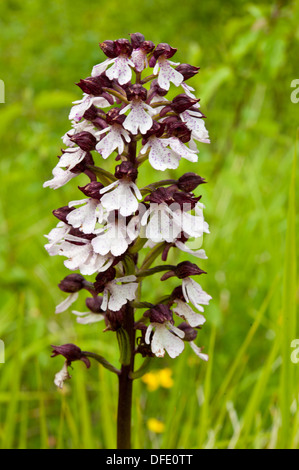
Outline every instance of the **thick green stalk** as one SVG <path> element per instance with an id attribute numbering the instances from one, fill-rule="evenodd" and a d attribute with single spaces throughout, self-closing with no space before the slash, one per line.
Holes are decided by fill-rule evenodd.
<path id="1" fill-rule="evenodd" d="M 132 391 L 133 379 L 130 377 L 134 370 L 135 333 L 134 326 L 134 309 L 128 305 L 126 309 L 126 313 L 123 325 L 124 329 L 128 334 L 130 345 L 131 355 L 130 364 L 126 365 L 122 365 L 120 374 L 118 375 L 119 381 L 118 414 L 117 415 L 117 449 L 131 449 L 131 421 L 132 399 Z"/>

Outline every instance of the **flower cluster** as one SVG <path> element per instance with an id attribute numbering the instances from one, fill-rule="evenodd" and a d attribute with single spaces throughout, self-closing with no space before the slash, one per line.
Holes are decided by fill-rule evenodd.
<path id="1" fill-rule="evenodd" d="M 204 322 L 203 308 L 211 298 L 191 277 L 205 272 L 193 264 L 185 261 L 176 266 L 162 265 L 150 268 L 159 255 L 166 261 L 171 247 L 205 260 L 206 255 L 203 249 L 191 249 L 189 239 L 202 240 L 203 233 L 209 233 L 209 228 L 203 217 L 203 205 L 193 191 L 206 181 L 194 172 L 185 173 L 177 180 L 169 179 L 153 182 L 142 188 L 137 185 L 138 174 L 146 160 L 156 172 L 178 168 L 181 159 L 187 159 L 191 164 L 198 161 L 197 142 L 210 143 L 198 99 L 193 94 L 194 90 L 186 83 L 200 68 L 171 61 L 177 50 L 165 43 L 155 45 L 136 32 L 129 39 L 105 40 L 100 47 L 108 59 L 94 66 L 89 77 L 76 83 L 83 93 L 82 99 L 73 103 L 69 116 L 72 128 L 62 137 L 65 147 L 53 171 L 53 177 L 43 186 L 57 189 L 83 173 L 87 179 L 79 189 L 81 197 L 52 212 L 59 222 L 47 236 L 48 241 L 45 247 L 51 256 L 60 255 L 65 258 L 64 265 L 72 271 L 79 271 L 65 277 L 58 287 L 69 296 L 56 307 L 56 313 L 61 313 L 75 303 L 82 289 L 90 293 L 86 300 L 87 312 L 72 311 L 81 325 L 103 320 L 106 330 L 116 331 L 124 327 L 128 308 L 141 308 L 145 310 L 141 320 L 135 322 L 134 333 L 137 337 L 134 352 L 147 356 L 164 356 L 166 350 L 172 359 L 183 351 L 185 342 L 189 343 L 196 354 L 205 361 L 207 357 L 194 342 L 198 330 Z M 182 283 L 162 300 L 140 299 L 140 283 L 145 277 L 163 271 L 167 271 L 162 277 L 162 282 L 175 275 Z M 116 160 L 114 173 L 102 169 L 105 159 Z M 179 93 L 171 100 L 167 99 L 168 90 L 179 89 Z M 175 324 L 174 316 L 183 320 L 182 324 Z M 66 360 L 63 377 L 68 378 Z M 146 255 L 140 263 L 143 249 Z M 96 276 L 88 281 L 84 276 Z M 56 381 L 61 386 L 60 375 Z"/>

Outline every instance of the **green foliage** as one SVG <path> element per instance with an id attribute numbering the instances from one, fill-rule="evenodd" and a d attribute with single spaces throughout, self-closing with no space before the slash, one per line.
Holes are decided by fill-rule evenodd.
<path id="1" fill-rule="evenodd" d="M 54 306 L 63 299 L 57 284 L 68 272 L 59 257 L 50 258 L 43 247 L 44 237 L 56 223 L 50 211 L 77 197 L 76 185 L 82 185 L 81 176 L 58 191 L 42 189 L 42 182 L 49 178 L 61 145 L 61 136 L 70 128 L 67 120 L 71 102 L 80 98 L 81 92 L 73 84 L 90 74 L 92 66 L 105 59 L 97 44 L 106 39 L 115 39 L 139 31 L 155 42 L 168 42 L 179 50 L 174 60 L 200 66 L 200 73 L 190 81 L 201 101 L 211 139 L 211 145 L 201 144 L 199 163 L 194 165 L 184 161 L 178 170 L 158 175 L 146 162 L 140 179 L 143 186 L 157 179 L 173 178 L 187 171 L 196 171 L 210 183 L 200 189 L 206 206 L 205 215 L 212 232 L 203 242 L 209 259 L 199 265 L 210 274 L 201 279 L 202 287 L 214 297 L 206 312 L 207 322 L 198 335 L 197 344 L 204 347 L 210 358 L 208 363 L 200 362 L 187 345 L 183 354 L 175 362 L 167 358 L 153 361 L 154 367 L 172 367 L 174 387 L 148 392 L 142 380 L 134 381 L 134 404 L 133 441 L 136 448 L 252 448 L 299 447 L 298 364 L 292 364 L 290 342 L 298 333 L 295 320 L 296 258 L 295 180 L 297 168 L 293 160 L 299 104 L 290 102 L 291 81 L 296 78 L 299 30 L 299 11 L 297 2 L 199 1 L 147 0 L 136 8 L 136 2 L 63 0 L 50 2 L 9 0 L 0 3 L 1 66 L 0 75 L 6 86 L 6 103 L 0 105 L 1 168 L 0 203 L 0 319 L 0 338 L 5 342 L 6 364 L 0 364 L 0 443 L 3 448 L 114 448 L 118 377 L 94 362 L 88 372 L 81 362 L 75 363 L 71 379 L 60 394 L 53 383 L 54 374 L 63 366 L 61 358 L 50 359 L 50 344 L 76 343 L 84 350 L 97 352 L 113 364 L 119 364 L 117 341 L 112 332 L 102 333 L 102 324 L 78 325 L 69 311 L 54 317 Z M 158 295 L 164 297 L 176 284 L 172 278 L 162 284 L 158 275 L 144 281 L 143 291 L 149 303 Z M 154 417 L 165 423 L 164 434 L 154 434 L 146 428 L 146 421 Z M 173 264 L 188 258 L 172 251 L 167 262 Z M 109 158 L 104 170 L 111 171 Z"/>

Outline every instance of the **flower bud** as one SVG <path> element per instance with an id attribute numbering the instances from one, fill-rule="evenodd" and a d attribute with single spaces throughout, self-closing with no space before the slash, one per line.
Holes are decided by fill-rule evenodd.
<path id="1" fill-rule="evenodd" d="M 117 54 L 117 56 L 122 55 L 130 56 L 132 52 L 133 48 L 129 40 L 125 39 L 119 39 L 115 41 L 115 50 Z"/>
<path id="2" fill-rule="evenodd" d="M 150 318 L 150 322 L 157 323 L 162 323 L 170 321 L 172 324 L 173 322 L 173 316 L 172 312 L 168 306 L 164 304 L 158 304 L 150 309 L 144 313 L 144 316 Z"/>
<path id="3" fill-rule="evenodd" d="M 101 200 L 99 199 L 103 196 L 100 194 L 100 190 L 105 186 L 102 183 L 95 181 L 92 182 L 83 187 L 79 187 L 79 188 L 86 196 L 91 198 Z"/>
<path id="4" fill-rule="evenodd" d="M 193 341 L 196 339 L 197 335 L 197 331 L 193 328 L 186 322 L 182 322 L 178 327 L 179 329 L 185 333 L 183 340 L 188 342 Z"/>
<path id="5" fill-rule="evenodd" d="M 181 176 L 178 180 L 178 188 L 183 191 L 190 192 L 194 190 L 198 185 L 206 183 L 205 179 L 194 173 L 190 172 L 188 172 Z"/>
<path id="6" fill-rule="evenodd" d="M 114 124 L 118 124 L 122 125 L 126 117 L 126 116 L 119 114 L 120 110 L 120 108 L 113 108 L 109 110 L 106 116 L 106 120 L 108 124 L 112 125 Z"/>
<path id="7" fill-rule="evenodd" d="M 171 299 L 176 299 L 181 300 L 185 302 L 186 301 L 183 293 L 182 286 L 178 286 L 172 291 L 171 295 Z"/>
<path id="8" fill-rule="evenodd" d="M 177 49 L 178 48 L 172 48 L 169 44 L 165 43 L 161 43 L 157 45 L 155 50 L 154 51 L 154 56 L 156 59 L 162 55 L 166 58 L 168 59 L 170 58 L 176 53 Z"/>
<path id="9" fill-rule="evenodd" d="M 142 45 L 141 44 L 141 48 L 145 53 L 149 54 L 148 53 L 152 52 L 155 47 L 155 44 L 151 41 L 144 41 Z"/>
<path id="10" fill-rule="evenodd" d="M 52 211 L 53 215 L 61 221 L 62 221 L 67 224 L 68 224 L 66 216 L 75 209 L 68 206 L 64 206 L 60 208 Z"/>
<path id="11" fill-rule="evenodd" d="M 187 127 L 185 123 L 180 120 L 177 116 L 169 116 L 163 121 L 166 127 L 166 131 L 169 136 L 173 136 L 178 138 L 184 143 L 186 143 L 190 141 L 191 137 L 191 130 Z"/>
<path id="12" fill-rule="evenodd" d="M 76 273 L 66 276 L 58 285 L 58 286 L 63 292 L 72 293 L 80 291 L 84 286 L 85 278 L 81 275 Z"/>
<path id="13" fill-rule="evenodd" d="M 102 88 L 103 84 L 102 83 L 102 79 L 99 77 L 89 77 L 85 79 L 80 79 L 80 82 L 76 83 L 77 86 L 80 87 L 83 92 L 89 94 L 96 96 L 100 96 L 102 93 Z"/>
<path id="14" fill-rule="evenodd" d="M 89 151 L 94 150 L 97 143 L 97 139 L 89 132 L 84 131 L 77 134 L 75 134 L 71 137 L 70 138 L 71 141 L 78 145 L 81 149 L 85 151 Z"/>
<path id="15" fill-rule="evenodd" d="M 152 203 L 155 203 L 160 204 L 165 203 L 169 205 L 173 203 L 174 202 L 173 195 L 173 191 L 171 187 L 166 188 L 162 187 L 160 187 L 154 191 L 143 200 L 148 201 Z"/>
<path id="16" fill-rule="evenodd" d="M 135 327 L 137 329 L 135 330 L 140 330 L 141 334 L 141 336 L 137 338 L 137 346 L 136 353 L 140 353 L 143 357 L 155 357 L 155 353 L 152 353 L 150 345 L 145 343 L 145 338 L 147 327 L 145 324 L 141 323 L 137 323 Z"/>
<path id="17" fill-rule="evenodd" d="M 150 88 L 150 92 L 152 97 L 155 95 L 163 96 L 167 95 L 168 92 L 169 91 L 164 89 L 159 86 L 158 81 L 157 79 L 156 79 L 152 81 Z"/>
<path id="18" fill-rule="evenodd" d="M 115 278 L 116 274 L 116 272 L 115 268 L 111 267 L 104 272 L 100 272 L 96 277 L 96 281 L 94 284 L 94 286 L 96 293 L 102 293 L 107 283 L 111 281 Z"/>
<path id="19" fill-rule="evenodd" d="M 100 47 L 104 53 L 108 58 L 115 58 L 119 55 L 118 54 L 116 50 L 116 46 L 115 41 L 109 40 L 107 40 L 102 43 L 99 44 Z"/>
<path id="20" fill-rule="evenodd" d="M 178 95 L 173 99 L 171 104 L 170 105 L 173 111 L 177 113 L 177 114 L 181 114 L 182 113 L 193 106 L 199 101 L 201 100 L 197 99 L 194 99 L 183 93 Z"/>
<path id="21" fill-rule="evenodd" d="M 123 324 L 124 319 L 126 311 L 126 306 L 124 306 L 118 311 L 113 311 L 107 310 L 105 315 L 105 319 L 108 329 L 113 331 L 117 331 Z"/>
<path id="22" fill-rule="evenodd" d="M 84 159 L 74 167 L 70 170 L 73 173 L 81 173 L 85 172 L 88 168 L 87 167 L 91 165 L 92 166 L 94 165 L 94 161 L 91 153 L 90 152 L 86 152 Z"/>
<path id="23" fill-rule="evenodd" d="M 126 91 L 128 100 L 131 101 L 134 99 L 141 99 L 142 101 L 146 101 L 147 97 L 147 92 L 146 88 L 142 87 L 142 85 L 140 84 L 135 84 L 129 86 Z"/>
<path id="24" fill-rule="evenodd" d="M 96 296 L 98 297 L 90 297 L 86 298 L 85 302 L 87 307 L 91 312 L 96 313 L 103 313 L 101 309 L 102 301 L 103 300 L 102 297 Z"/>
<path id="25" fill-rule="evenodd" d="M 68 367 L 73 362 L 78 360 L 82 360 L 85 364 L 88 369 L 90 366 L 90 362 L 88 358 L 84 355 L 79 347 L 73 344 L 69 343 L 70 344 L 66 344 L 59 346 L 51 346 L 53 349 L 51 357 L 56 357 L 57 355 L 61 355 L 65 357 L 67 362 Z"/>
<path id="26" fill-rule="evenodd" d="M 195 264 L 188 261 L 184 261 L 184 262 L 179 263 L 174 270 L 176 276 L 180 279 L 195 275 L 199 275 L 205 273 L 206 275 L 206 272 L 201 269 Z"/>
<path id="27" fill-rule="evenodd" d="M 97 108 L 93 105 L 91 105 L 85 112 L 83 115 L 83 118 L 89 121 L 91 121 L 95 120 L 98 116 L 98 112 Z"/>
<path id="28" fill-rule="evenodd" d="M 145 36 L 140 33 L 132 33 L 131 35 L 130 33 L 131 42 L 133 49 L 137 49 L 141 47 L 141 46 L 145 40 Z"/>
<path id="29" fill-rule="evenodd" d="M 135 181 L 137 177 L 138 173 L 137 169 L 135 167 L 132 163 L 128 161 L 125 161 L 115 167 L 115 177 L 119 179 L 125 178 L 131 181 Z"/>
<path id="30" fill-rule="evenodd" d="M 154 135 L 158 138 L 162 136 L 164 132 L 165 126 L 164 122 L 160 123 L 156 122 L 158 121 L 153 121 L 153 125 L 152 126 L 143 137 L 142 144 L 144 145 L 149 138 Z"/>
<path id="31" fill-rule="evenodd" d="M 201 196 L 197 197 L 195 197 L 191 194 L 186 193 L 182 192 L 174 192 L 173 197 L 174 201 L 179 204 L 182 209 L 189 210 L 193 209 L 201 198 Z"/>
<path id="32" fill-rule="evenodd" d="M 197 74 L 200 67 L 193 66 L 188 64 L 180 64 L 174 69 L 176 70 L 184 76 L 184 80 L 189 80 L 187 79 L 191 78 Z"/>

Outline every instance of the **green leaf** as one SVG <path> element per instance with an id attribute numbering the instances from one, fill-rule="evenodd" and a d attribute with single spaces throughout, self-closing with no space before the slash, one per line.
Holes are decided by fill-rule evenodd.
<path id="1" fill-rule="evenodd" d="M 130 363 L 131 357 L 131 353 L 130 342 L 129 337 L 127 331 L 122 328 L 121 328 L 116 331 L 117 335 L 118 345 L 119 343 L 120 355 L 120 359 L 119 359 L 122 365 L 129 365 Z"/>

